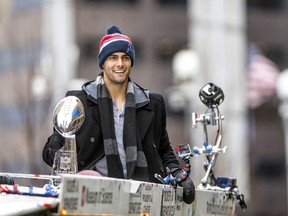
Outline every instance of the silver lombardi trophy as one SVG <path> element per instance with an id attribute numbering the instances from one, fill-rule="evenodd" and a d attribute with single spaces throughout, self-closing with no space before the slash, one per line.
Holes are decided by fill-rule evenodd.
<path id="1" fill-rule="evenodd" d="M 78 171 L 77 157 L 76 140 L 75 133 L 81 126 L 85 118 L 84 107 L 81 101 L 77 97 L 73 96 L 67 96 L 60 101 L 56 106 L 53 112 L 53 124 L 56 131 L 62 135 L 65 139 L 64 146 L 55 153 L 53 165 L 52 170 L 52 175 L 71 174 L 76 174 Z M 54 181 L 55 186 L 59 185 L 59 180 L 58 182 Z"/>

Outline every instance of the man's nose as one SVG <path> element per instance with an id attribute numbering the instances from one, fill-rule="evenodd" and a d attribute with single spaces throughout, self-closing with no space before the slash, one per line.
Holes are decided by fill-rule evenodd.
<path id="1" fill-rule="evenodd" d="M 122 66 L 123 64 L 123 59 L 122 58 L 118 58 L 117 63 L 118 66 Z"/>

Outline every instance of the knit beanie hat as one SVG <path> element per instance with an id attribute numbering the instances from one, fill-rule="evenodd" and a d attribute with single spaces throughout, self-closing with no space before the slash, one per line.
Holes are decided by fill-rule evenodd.
<path id="1" fill-rule="evenodd" d="M 100 50 L 98 55 L 99 65 L 103 70 L 102 66 L 107 57 L 116 52 L 123 52 L 127 53 L 130 57 L 132 62 L 131 65 L 132 67 L 135 60 L 135 51 L 130 38 L 122 33 L 120 29 L 116 26 L 110 26 L 112 27 L 108 28 L 107 33 L 101 40 L 99 46 Z"/>

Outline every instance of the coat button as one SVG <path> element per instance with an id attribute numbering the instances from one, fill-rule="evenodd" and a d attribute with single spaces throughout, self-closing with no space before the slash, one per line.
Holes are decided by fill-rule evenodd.
<path id="1" fill-rule="evenodd" d="M 93 142 L 91 143 L 95 142 L 95 138 L 94 137 L 90 137 L 90 142 Z"/>
<path id="2" fill-rule="evenodd" d="M 83 161 L 80 161 L 80 165 L 83 166 L 85 165 L 85 161 L 81 160 Z"/>

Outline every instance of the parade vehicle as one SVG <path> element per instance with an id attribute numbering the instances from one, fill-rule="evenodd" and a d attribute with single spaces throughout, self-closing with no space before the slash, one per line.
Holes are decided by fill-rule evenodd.
<path id="1" fill-rule="evenodd" d="M 83 106 L 80 100 L 72 95 L 61 100 L 54 109 L 53 118 L 54 127 L 65 139 L 64 147 L 58 151 L 55 157 L 51 175 L 43 175 L 11 173 L 1 173 L 0 196 L 0 215 L 58 215 L 62 216 L 69 215 L 91 215 L 168 216 L 192 216 L 233 215 L 237 204 L 245 211 L 247 207 L 244 198 L 237 185 L 237 178 L 222 176 L 217 177 L 213 170 L 218 156 L 226 153 L 228 147 L 222 147 L 222 123 L 224 117 L 219 110 L 219 106 L 224 100 L 224 94 L 221 89 L 212 83 L 207 83 L 199 92 L 200 99 L 208 108 L 205 114 L 192 113 L 192 127 L 196 128 L 198 123 L 202 125 L 204 134 L 204 141 L 201 147 L 196 146 L 191 148 L 190 144 L 182 144 L 177 146 L 175 151 L 184 163 L 183 171 L 184 175 L 179 179 L 175 179 L 167 167 L 166 177 L 155 173 L 155 177 L 162 183 L 158 184 L 124 179 L 118 179 L 92 175 L 77 175 L 77 162 L 75 133 L 81 126 L 85 117 Z M 191 164 L 192 155 L 205 156 L 204 166 L 205 174 L 200 183 L 196 188 L 196 197 L 194 202 L 189 205 L 183 202 L 181 182 L 192 175 Z M 14 183 L 15 178 L 35 179 L 48 181 L 43 187 L 21 186 Z M 207 126 L 217 126 L 215 143 L 209 143 Z"/>

